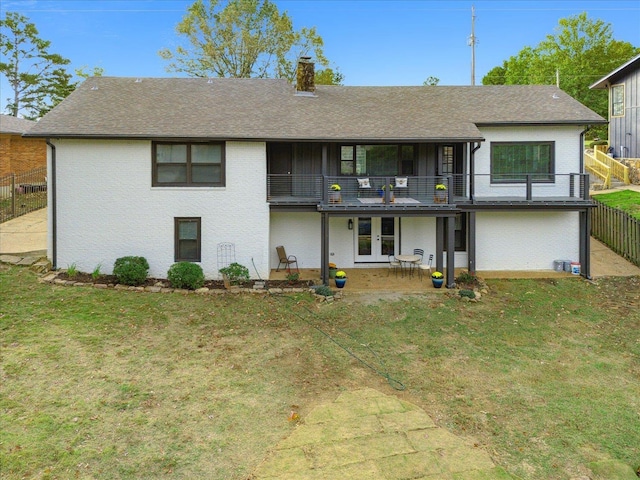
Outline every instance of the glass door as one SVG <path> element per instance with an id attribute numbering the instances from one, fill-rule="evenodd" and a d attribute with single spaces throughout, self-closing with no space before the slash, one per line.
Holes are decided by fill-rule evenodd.
<path id="1" fill-rule="evenodd" d="M 357 228 L 355 238 L 356 243 L 355 248 L 356 253 L 355 258 L 356 262 L 388 262 L 388 255 L 396 253 L 397 235 L 397 224 L 395 218 L 366 217 L 361 217 L 356 220 Z"/>

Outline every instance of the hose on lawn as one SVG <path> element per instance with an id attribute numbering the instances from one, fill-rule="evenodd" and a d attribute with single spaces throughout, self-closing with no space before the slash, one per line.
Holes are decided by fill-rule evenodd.
<path id="1" fill-rule="evenodd" d="M 309 318 L 310 317 L 320 320 L 317 314 L 305 306 L 295 301 L 296 306 L 306 311 L 307 317 L 302 315 L 294 309 L 290 308 L 289 311 L 299 319 L 306 323 L 310 327 L 323 335 L 353 358 L 372 371 L 386 379 L 390 386 L 396 390 L 402 391 L 406 388 L 404 384 L 390 375 L 387 371 L 383 361 L 377 353 L 368 343 L 359 343 L 357 339 L 349 333 L 337 327 L 337 331 L 344 335 L 360 346 L 365 348 L 375 359 L 379 366 L 362 358 L 326 331 L 319 326 L 313 323 Z M 269 296 L 284 301 L 295 302 L 290 297 L 276 294 L 267 289 Z M 263 281 L 258 271 L 252 257 L 252 263 L 259 280 Z"/>

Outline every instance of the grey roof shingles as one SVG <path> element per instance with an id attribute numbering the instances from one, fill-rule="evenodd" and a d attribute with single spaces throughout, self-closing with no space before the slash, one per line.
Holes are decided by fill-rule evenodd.
<path id="1" fill-rule="evenodd" d="M 0 115 L 0 133 L 7 134 L 13 134 L 22 135 L 35 125 L 37 124 L 37 122 L 16 117 L 8 115 Z"/>
<path id="2" fill-rule="evenodd" d="M 295 94 L 295 89 L 284 80 L 274 79 L 133 78 L 95 77 L 87 80 L 59 105 L 46 115 L 29 131 L 28 136 L 118 138 L 157 138 L 284 140 L 342 140 L 371 141 L 482 140 L 478 125 L 525 124 L 587 124 L 604 123 L 604 119 L 554 86 L 447 86 L 383 87 L 318 86 L 313 96 Z"/>

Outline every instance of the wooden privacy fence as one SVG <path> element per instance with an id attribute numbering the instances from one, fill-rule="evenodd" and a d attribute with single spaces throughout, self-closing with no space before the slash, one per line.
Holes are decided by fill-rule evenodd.
<path id="1" fill-rule="evenodd" d="M 11 174 L 4 177 L 0 177 L 0 223 L 30 212 L 47 206 L 47 170 L 45 166 L 31 171 L 19 174 Z"/>
<path id="2" fill-rule="evenodd" d="M 593 201 L 596 206 L 591 209 L 591 234 L 606 245 L 615 252 L 636 265 L 640 267 L 640 221 L 620 210 L 605 205 L 594 199 Z"/>

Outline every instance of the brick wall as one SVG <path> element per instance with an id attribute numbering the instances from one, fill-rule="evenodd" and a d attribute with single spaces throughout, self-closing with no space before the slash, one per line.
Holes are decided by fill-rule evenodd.
<path id="1" fill-rule="evenodd" d="M 0 137 L 0 178 L 13 173 L 17 174 L 27 172 L 34 169 L 46 166 L 47 147 L 45 139 L 38 139 L 24 138 L 19 135 L 2 134 Z"/>

